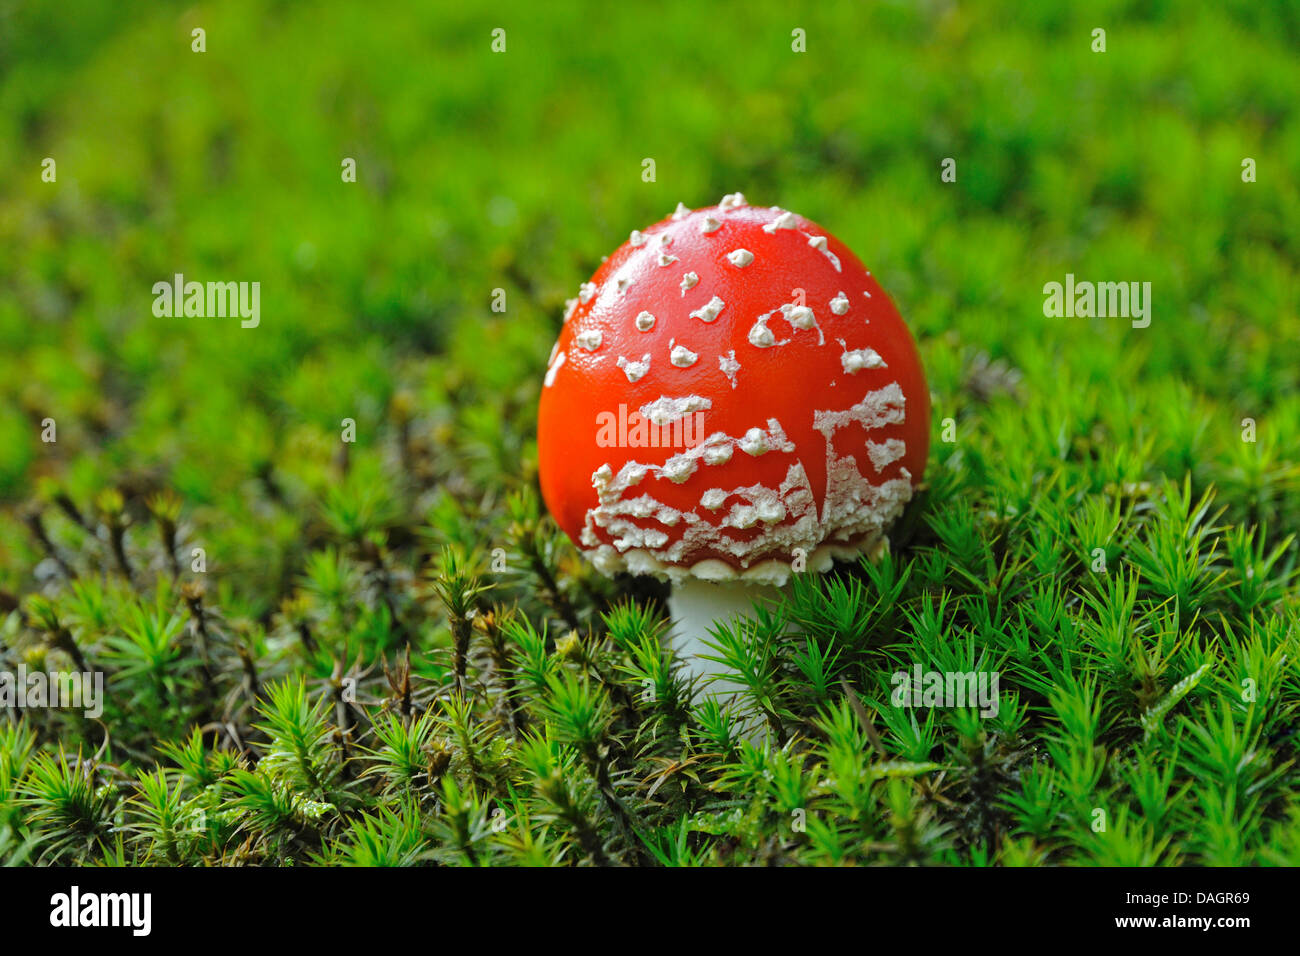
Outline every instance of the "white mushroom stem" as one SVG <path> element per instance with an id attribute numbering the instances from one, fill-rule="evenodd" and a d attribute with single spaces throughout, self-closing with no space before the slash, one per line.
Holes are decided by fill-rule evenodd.
<path id="1" fill-rule="evenodd" d="M 776 586 L 737 581 L 712 582 L 691 578 L 672 587 L 669 602 L 672 624 L 669 641 L 678 658 L 684 662 L 684 677 L 699 677 L 697 700 L 712 695 L 724 703 L 739 694 L 741 707 L 749 707 L 753 701 L 741 693 L 744 687 L 728 667 L 707 657 L 720 657 L 710 632 L 719 623 L 728 624 L 738 617 L 747 620 L 753 619 L 755 600 L 772 606 L 780 601 L 784 591 Z"/>

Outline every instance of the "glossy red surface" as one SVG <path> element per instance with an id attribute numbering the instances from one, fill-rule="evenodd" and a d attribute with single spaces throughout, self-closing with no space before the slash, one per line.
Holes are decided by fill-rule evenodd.
<path id="1" fill-rule="evenodd" d="M 538 421 L 541 486 L 548 509 L 565 532 L 578 543 L 588 511 L 598 504 L 592 473 L 607 463 L 615 474 L 628 460 L 661 465 L 675 449 L 603 447 L 598 443 L 598 416 L 626 405 L 629 413 L 662 397 L 705 396 L 713 405 L 704 414 L 705 434 L 720 432 L 737 437 L 776 418 L 795 449 L 793 454 L 768 453 L 756 457 L 737 451 L 726 465 L 702 465 L 680 485 L 658 475 L 647 476 L 634 491 L 716 523 L 725 513 L 699 507 L 703 490 L 760 484 L 776 489 L 794 458 L 803 463 L 819 508 L 826 485 L 827 442 L 813 426 L 814 411 L 847 409 L 871 391 L 897 382 L 906 398 L 906 421 L 866 431 L 856 423 L 837 438 L 839 454 L 852 453 L 862 474 L 877 482 L 899 477 L 905 466 L 914 485 L 920 481 L 929 450 L 929 393 L 912 337 L 890 298 L 849 249 L 816 223 L 794 216 L 795 227 L 767 231 L 781 211 L 762 207 L 709 207 L 650 226 L 640 247 L 625 241 L 594 274 L 595 294 L 575 307 L 560 335 L 555 355 L 565 354 L 548 387 L 543 387 Z M 877 472 L 866 452 L 866 439 L 879 443 L 894 437 L 906 442 L 906 454 Z M 800 299 L 815 316 L 816 328 L 795 329 L 778 309 Z M 884 366 L 847 372 L 842 357 L 846 351 L 874 349 Z M 761 349 L 749 339 L 758 317 L 773 312 L 766 324 L 779 344 Z M 649 355 L 649 371 L 632 383 L 617 360 L 639 361 Z M 699 354 L 695 364 L 682 369 L 669 362 L 675 344 Z M 726 303 L 714 322 L 691 316 L 716 296 Z M 720 368 L 719 357 L 734 351 L 739 367 L 733 384 Z M 731 264 L 726 255 L 743 247 L 755 256 L 744 268 Z M 591 350 L 578 346 L 577 335 L 599 331 L 600 345 Z M 644 310 L 657 318 L 650 331 L 638 331 L 634 318 Z M 841 270 L 809 240 L 824 235 L 827 249 L 839 259 Z M 843 315 L 833 313 L 830 302 L 842 294 L 849 304 Z M 685 272 L 697 273 L 700 281 L 683 293 L 681 282 Z M 737 561 L 713 551 L 689 554 L 687 564 L 708 556 Z M 715 232 L 700 230 L 706 216 L 722 223 Z M 760 533 L 757 528 L 731 532 L 737 538 Z M 661 253 L 677 259 L 660 266 Z M 681 530 L 664 527 L 670 537 Z"/>

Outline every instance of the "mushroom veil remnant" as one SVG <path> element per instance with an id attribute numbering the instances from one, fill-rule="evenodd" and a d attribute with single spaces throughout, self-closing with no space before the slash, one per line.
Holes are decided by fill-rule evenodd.
<path id="1" fill-rule="evenodd" d="M 826 571 L 834 558 L 851 558 L 879 547 L 919 483 L 928 454 L 930 407 L 926 381 L 910 332 L 885 292 L 849 249 L 819 225 L 782 208 L 750 206 L 739 193 L 709 208 L 678 212 L 632 236 L 605 260 L 571 306 L 547 368 L 539 408 L 540 484 L 546 504 L 560 526 L 600 571 L 655 575 L 672 582 L 673 646 L 694 674 L 720 674 L 720 666 L 702 659 L 713 622 L 750 613 L 753 600 L 773 599 L 793 573 Z M 659 441 L 611 442 L 597 424 L 604 412 L 618 415 L 621 407 Z"/>

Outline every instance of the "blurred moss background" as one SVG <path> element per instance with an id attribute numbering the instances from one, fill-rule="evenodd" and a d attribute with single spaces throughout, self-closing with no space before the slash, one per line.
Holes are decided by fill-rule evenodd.
<path id="1" fill-rule="evenodd" d="M 164 488 L 177 492 L 227 607 L 263 616 L 338 515 L 331 507 L 342 418 L 359 423 L 346 481 L 362 493 L 362 521 L 383 526 L 391 501 L 390 465 L 417 435 L 429 457 L 424 484 L 475 497 L 530 480 L 535 396 L 564 301 L 630 230 L 736 190 L 819 220 L 859 253 L 913 324 L 936 397 L 935 419 L 960 422 L 958 444 L 936 443 L 932 467 L 1022 471 L 1079 441 L 1115 481 L 1192 472 L 1198 484 L 1218 483 L 1234 519 L 1294 523 L 1294 485 L 1283 481 L 1300 434 L 1297 254 L 1300 249 L 1300 7 L 1292 3 L 1039 3 L 721 4 L 577 5 L 232 2 L 199 4 L 0 1 L 0 587 L 22 594 L 36 586 L 45 552 L 24 527 L 24 509 L 62 494 L 84 507 L 110 486 L 137 502 Z M 1151 281 L 1155 308 L 1148 330 L 1118 319 L 1044 319 L 1042 287 L 1072 271 L 1080 279 Z M 261 327 L 245 331 L 236 320 L 153 317 L 151 285 L 180 271 L 189 279 L 261 282 Z M 1242 418 L 1258 421 L 1258 444 L 1241 442 Z M 942 158 L 957 159 L 957 183 L 940 182 Z M 58 443 L 42 444 L 40 422 L 56 419 Z M 357 183 L 340 181 L 343 158 L 356 158 Z M 57 183 L 40 181 L 43 158 L 57 160 Z M 1242 183 L 1242 158 L 1257 161 L 1258 182 Z M 1093 28 L 1107 29 L 1107 52 L 1091 52 Z M 496 287 L 508 291 L 506 314 L 489 310 Z M 507 52 L 491 52 L 491 30 L 506 29 Z M 806 30 L 807 53 L 791 52 L 793 29 Z M 206 53 L 191 52 L 193 28 L 206 30 Z M 655 159 L 658 180 L 642 182 L 642 159 Z"/>

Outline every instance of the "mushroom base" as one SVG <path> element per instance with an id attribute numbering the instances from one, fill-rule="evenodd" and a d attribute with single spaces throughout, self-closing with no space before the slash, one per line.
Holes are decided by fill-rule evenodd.
<path id="1" fill-rule="evenodd" d="M 755 603 L 774 605 L 782 599 L 783 588 L 774 585 L 740 581 L 710 581 L 688 578 L 673 586 L 668 600 L 672 623 L 667 641 L 684 665 L 684 676 L 700 679 L 698 696 L 712 696 L 725 703 L 741 694 L 744 686 L 726 675 L 734 674 L 725 665 L 705 657 L 721 656 L 713 646 L 710 631 L 718 622 L 727 623 L 737 618 L 749 619 L 753 617 Z"/>

